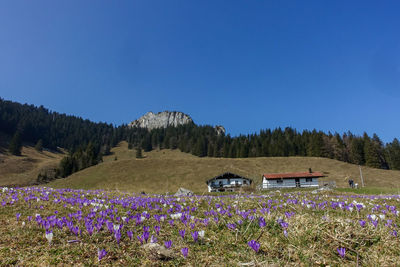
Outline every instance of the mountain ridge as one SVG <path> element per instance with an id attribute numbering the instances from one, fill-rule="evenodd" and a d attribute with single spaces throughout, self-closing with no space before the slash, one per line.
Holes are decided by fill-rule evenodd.
<path id="1" fill-rule="evenodd" d="M 175 111 L 166 111 L 155 113 L 151 111 L 145 114 L 138 119 L 128 124 L 128 126 L 133 127 L 146 128 L 150 130 L 157 128 L 166 128 L 170 126 L 176 127 L 180 125 L 194 123 L 191 117 L 183 112 Z"/>

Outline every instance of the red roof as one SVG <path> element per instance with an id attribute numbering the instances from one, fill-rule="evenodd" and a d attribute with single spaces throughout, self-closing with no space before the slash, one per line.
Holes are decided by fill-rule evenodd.
<path id="1" fill-rule="evenodd" d="M 322 177 L 326 176 L 324 175 L 320 172 L 297 172 L 293 173 L 275 173 L 263 174 L 263 178 L 264 177 L 267 179 L 279 179 L 298 178 L 307 178 L 312 177 L 319 178 L 317 177 Z"/>

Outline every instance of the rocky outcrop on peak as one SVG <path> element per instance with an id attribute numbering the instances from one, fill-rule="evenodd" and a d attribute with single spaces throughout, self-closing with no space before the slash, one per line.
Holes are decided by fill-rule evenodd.
<path id="1" fill-rule="evenodd" d="M 214 128 L 218 136 L 223 135 L 225 135 L 226 130 L 225 129 L 223 126 L 219 125 L 215 126 Z"/>
<path id="2" fill-rule="evenodd" d="M 186 124 L 193 123 L 193 121 L 190 116 L 185 114 L 181 112 L 177 112 L 163 111 L 165 112 L 160 112 L 156 114 L 152 112 L 147 113 L 143 116 L 129 124 L 130 127 L 135 127 L 146 128 L 149 130 L 156 128 L 165 128 L 169 126 L 177 126 Z"/>

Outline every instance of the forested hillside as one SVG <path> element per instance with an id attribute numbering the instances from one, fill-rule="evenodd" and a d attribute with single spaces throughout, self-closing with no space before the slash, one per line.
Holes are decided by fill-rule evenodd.
<path id="1" fill-rule="evenodd" d="M 23 142 L 27 142 L 52 149 L 59 147 L 66 149 L 70 152 L 69 156 L 62 160 L 60 167 L 60 176 L 64 177 L 74 172 L 96 164 L 101 161 L 102 155 L 108 154 L 111 148 L 121 141 L 127 140 L 130 148 L 140 147 L 145 151 L 167 148 L 176 149 L 202 157 L 206 156 L 231 158 L 291 156 L 307 156 L 331 158 L 346 162 L 377 168 L 390 169 L 400 169 L 400 142 L 396 139 L 385 145 L 376 134 L 369 136 L 365 133 L 360 137 L 349 132 L 341 134 L 335 133 L 326 133 L 316 130 L 299 132 L 292 128 L 265 129 L 256 134 L 233 137 L 229 135 L 218 134 L 212 126 L 199 126 L 192 123 L 175 127 L 149 130 L 141 128 L 133 128 L 123 125 L 117 127 L 106 123 L 97 123 L 77 117 L 50 111 L 42 106 L 38 107 L 0 99 L 0 131 L 13 137 L 7 149 L 14 154 L 18 154 L 18 147 Z"/>

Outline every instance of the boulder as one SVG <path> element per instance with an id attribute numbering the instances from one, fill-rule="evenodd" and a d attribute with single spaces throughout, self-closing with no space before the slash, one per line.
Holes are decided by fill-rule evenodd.
<path id="1" fill-rule="evenodd" d="M 145 243 L 142 247 L 147 254 L 149 258 L 153 259 L 164 260 L 169 260 L 173 258 L 174 258 L 174 254 L 172 250 L 170 249 L 168 249 L 163 246 L 156 243 L 147 243 L 146 245 Z"/>
<path id="2" fill-rule="evenodd" d="M 182 188 L 179 188 L 177 192 L 173 195 L 176 196 L 192 196 L 194 195 L 193 192 L 187 189 L 180 187 Z"/>

